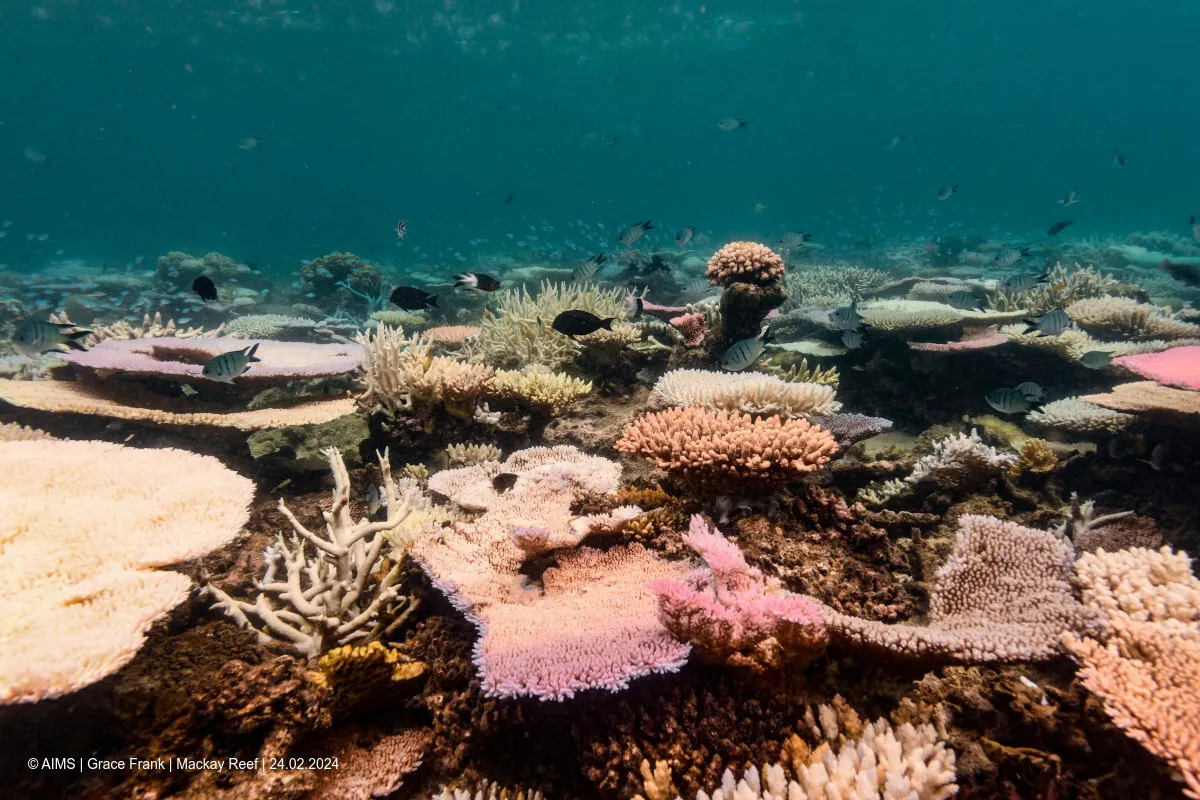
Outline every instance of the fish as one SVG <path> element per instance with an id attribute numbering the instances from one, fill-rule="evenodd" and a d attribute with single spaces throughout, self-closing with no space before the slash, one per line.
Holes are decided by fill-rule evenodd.
<path id="1" fill-rule="evenodd" d="M 744 127 L 748 124 L 745 120 L 734 118 L 724 118 L 717 123 L 717 127 L 721 130 L 727 132 L 733 131 Z"/>
<path id="2" fill-rule="evenodd" d="M 250 136 L 241 140 L 238 145 L 238 149 L 245 151 L 256 149 L 263 143 L 263 139 L 258 136 Z"/>
<path id="3" fill-rule="evenodd" d="M 372 484 L 368 489 L 366 497 L 367 503 L 368 517 L 373 517 L 382 509 L 387 507 L 387 500 L 385 490 L 380 486 Z"/>
<path id="4" fill-rule="evenodd" d="M 481 273 L 464 273 L 454 275 L 455 284 L 455 288 L 464 287 L 485 292 L 492 292 L 496 291 L 500 288 L 501 284 L 500 280 L 492 276 Z"/>
<path id="5" fill-rule="evenodd" d="M 202 375 L 211 380 L 224 383 L 232 384 L 234 378 L 245 374 L 252 363 L 261 361 L 255 354 L 259 345 L 256 343 L 243 350 L 230 351 L 216 356 L 208 361 L 202 368 Z"/>
<path id="6" fill-rule="evenodd" d="M 627 318 L 630 321 L 639 319 L 642 315 L 644 310 L 644 302 L 641 297 L 631 296 L 626 299 L 626 301 L 629 311 Z"/>
<path id="7" fill-rule="evenodd" d="M 851 350 L 857 349 L 862 345 L 864 338 L 863 334 L 859 332 L 851 330 L 847 330 L 842 333 L 841 339 L 844 346 Z"/>
<path id="8" fill-rule="evenodd" d="M 1039 284 L 1048 282 L 1048 275 L 1044 273 L 1040 275 L 1036 275 L 1029 273 L 1021 273 L 1007 277 L 1001 281 L 1001 287 L 1007 291 L 1017 293 L 1025 292 L 1030 290 Z"/>
<path id="9" fill-rule="evenodd" d="M 391 293 L 389 299 L 391 303 L 404 310 L 411 311 L 420 311 L 430 308 L 438 308 L 437 296 L 415 287 L 405 285 L 396 287 Z"/>
<path id="10" fill-rule="evenodd" d="M 598 272 L 602 266 L 608 259 L 607 254 L 601 253 L 590 257 L 582 264 L 574 269 L 572 275 L 572 280 L 576 282 L 581 282 L 591 280 Z"/>
<path id="11" fill-rule="evenodd" d="M 861 326 L 863 319 L 857 310 L 857 300 L 854 300 L 849 306 L 838 308 L 830 314 L 830 319 L 836 329 L 843 330 L 856 330 Z"/>
<path id="12" fill-rule="evenodd" d="M 675 243 L 681 248 L 686 248 L 687 246 L 692 240 L 695 234 L 696 230 L 695 226 L 687 226 L 675 234 Z"/>
<path id="13" fill-rule="evenodd" d="M 812 235 L 806 232 L 786 232 L 779 240 L 780 247 L 784 249 L 792 249 L 804 246 L 810 240 Z"/>
<path id="14" fill-rule="evenodd" d="M 1200 217 L 1194 214 L 1191 214 L 1188 221 L 1192 234 L 1195 241 L 1200 242 Z"/>
<path id="15" fill-rule="evenodd" d="M 503 201 L 503 205 L 508 205 L 512 203 L 516 198 L 519 192 L 513 191 L 506 195 Z"/>
<path id="16" fill-rule="evenodd" d="M 551 326 L 553 330 L 572 338 L 593 333 L 601 329 L 612 331 L 612 322 L 617 321 L 615 317 L 602 319 L 596 315 L 586 311 L 573 309 L 559 313 L 552 322 Z"/>
<path id="17" fill-rule="evenodd" d="M 1031 401 L 1041 401 L 1045 395 L 1044 389 L 1037 383 L 1029 381 L 1016 385 L 1015 389 L 1020 392 Z"/>
<path id="18" fill-rule="evenodd" d="M 1074 223 L 1074 220 L 1062 220 L 1056 222 L 1050 226 L 1047 232 L 1047 236 L 1055 236 Z"/>
<path id="19" fill-rule="evenodd" d="M 205 302 L 215 301 L 218 296 L 217 290 L 213 281 L 208 276 L 200 275 L 192 282 L 191 289 Z"/>
<path id="20" fill-rule="evenodd" d="M 649 230 L 653 228 L 652 224 L 652 220 L 648 219 L 644 221 L 632 224 L 621 231 L 618 237 L 618 241 L 622 244 L 627 245 L 631 245 L 637 241 Z"/>
<path id="21" fill-rule="evenodd" d="M 907 136 L 903 133 L 898 133 L 884 145 L 884 149 L 889 151 L 893 150 L 906 140 Z"/>
<path id="22" fill-rule="evenodd" d="M 1161 441 L 1152 449 L 1150 459 L 1142 461 L 1150 466 L 1156 471 L 1160 471 L 1165 467 L 1170 455 L 1170 441 Z"/>
<path id="23" fill-rule="evenodd" d="M 944 201 L 948 199 L 958 191 L 958 184 L 939 188 L 938 194 L 938 198 L 940 201 Z"/>
<path id="24" fill-rule="evenodd" d="M 27 147 L 24 151 L 24 156 L 33 163 L 45 166 L 50 166 L 53 161 L 38 149 L 31 147 Z"/>
<path id="25" fill-rule="evenodd" d="M 1020 413 L 1030 410 L 1033 404 L 1022 392 L 1014 388 L 1000 388 L 985 394 L 985 400 L 990 406 L 997 411 L 1004 414 L 1013 414 Z"/>
<path id="26" fill-rule="evenodd" d="M 1030 326 L 1024 333 L 1030 333 L 1034 330 L 1039 330 L 1039 336 L 1056 336 L 1071 327 L 1071 320 L 1062 309 L 1056 308 L 1032 320 L 1025 320 Z"/>
<path id="27" fill-rule="evenodd" d="M 1194 287 L 1200 287 L 1200 268 L 1194 265 L 1172 262 L 1168 259 L 1164 259 L 1160 264 L 1160 268 L 1176 280 Z"/>
<path id="28" fill-rule="evenodd" d="M 1029 255 L 1029 247 L 1008 247 L 1002 249 L 993 259 L 996 265 L 1002 267 L 1007 267 L 1012 265 Z"/>
<path id="29" fill-rule="evenodd" d="M 1078 190 L 1072 189 L 1063 198 L 1058 201 L 1061 206 L 1068 207 L 1078 202 L 1077 198 Z"/>
<path id="30" fill-rule="evenodd" d="M 1112 159 L 1115 166 L 1122 168 L 1127 165 L 1127 160 L 1126 155 L 1115 149 L 1112 152 Z"/>
<path id="31" fill-rule="evenodd" d="M 978 296 L 971 292 L 967 291 L 953 292 L 948 298 L 949 305 L 959 309 L 970 310 L 981 308 L 982 304 Z"/>
<path id="32" fill-rule="evenodd" d="M 734 372 L 743 370 L 754 364 L 762 354 L 766 344 L 770 341 L 771 335 L 770 326 L 765 326 L 758 336 L 745 339 L 735 343 L 727 350 L 723 357 L 720 365 L 723 370 Z"/>
<path id="33" fill-rule="evenodd" d="M 503 494 L 512 489 L 520 477 L 516 473 L 504 472 L 494 476 L 491 481 L 493 489 L 497 494 Z"/>
<path id="34" fill-rule="evenodd" d="M 1080 356 L 1079 363 L 1089 369 L 1102 369 L 1112 364 L 1113 357 L 1111 353 L 1104 351 L 1090 351 Z"/>
<path id="35" fill-rule="evenodd" d="M 17 325 L 11 341 L 18 353 L 31 357 L 50 352 L 66 352 L 70 349 L 85 351 L 88 349 L 80 340 L 93 332 L 89 329 L 83 328 L 67 323 L 56 323 L 39 320 L 26 320 Z"/>
<path id="36" fill-rule="evenodd" d="M 403 240 L 407 234 L 408 228 L 408 221 L 404 219 L 400 219 L 395 223 L 394 230 L 398 239 Z"/>

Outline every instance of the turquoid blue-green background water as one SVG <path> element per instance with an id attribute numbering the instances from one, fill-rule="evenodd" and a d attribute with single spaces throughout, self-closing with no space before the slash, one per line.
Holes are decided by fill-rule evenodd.
<path id="1" fill-rule="evenodd" d="M 672 231 L 690 223 L 717 239 L 810 230 L 816 242 L 925 237 L 950 230 L 1033 237 L 1065 214 L 1056 202 L 1071 188 L 1080 192 L 1070 237 L 1159 229 L 1185 233 L 1187 214 L 1200 212 L 1200 97 L 1194 55 L 1200 36 L 1200 4 L 1192 2 L 895 0 L 847 2 L 372 2 L 57 1 L 0 5 L 0 218 L 14 221 L 0 245 L 0 262 L 31 269 L 57 257 L 120 260 L 177 249 L 220 252 L 289 271 L 302 259 L 341 249 L 395 264 L 511 248 L 518 239 L 553 250 L 569 237 L 585 250 L 594 248 L 567 222 L 603 223 L 609 232 L 651 216 L 664 244 Z M 392 229 L 397 217 L 410 220 L 410 237 L 398 245 Z M 746 128 L 725 133 L 716 124 L 728 116 L 747 120 Z M 946 184 L 959 184 L 958 195 L 940 204 L 935 195 Z M 45 153 L 49 166 L 26 158 L 26 147 Z M 263 137 L 258 149 L 237 148 L 249 136 Z M 883 146 L 900 131 L 908 138 L 892 151 Z M 1127 167 L 1113 165 L 1114 148 L 1127 155 Z"/>

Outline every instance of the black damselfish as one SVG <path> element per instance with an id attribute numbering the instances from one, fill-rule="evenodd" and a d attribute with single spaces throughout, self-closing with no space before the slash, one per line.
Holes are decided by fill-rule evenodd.
<path id="1" fill-rule="evenodd" d="M 202 275 L 194 279 L 192 285 L 192 289 L 203 301 L 208 302 L 215 301 L 218 295 L 216 287 L 213 281 L 206 276 Z"/>
<path id="2" fill-rule="evenodd" d="M 555 331 L 571 337 L 586 335 L 601 329 L 612 330 L 612 324 L 616 318 L 601 319 L 597 315 L 581 310 L 567 310 L 556 316 L 552 323 L 552 327 Z"/>
<path id="3" fill-rule="evenodd" d="M 437 302 L 437 296 L 411 286 L 399 286 L 393 290 L 390 296 L 390 302 L 404 310 L 415 311 L 438 307 Z"/>

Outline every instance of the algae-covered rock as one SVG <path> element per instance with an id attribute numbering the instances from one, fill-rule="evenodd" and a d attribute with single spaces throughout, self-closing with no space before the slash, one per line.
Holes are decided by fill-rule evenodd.
<path id="1" fill-rule="evenodd" d="M 323 448 L 336 447 L 349 468 L 361 466 L 360 445 L 371 436 L 366 419 L 361 414 L 350 414 L 323 424 L 298 426 L 258 431 L 249 436 L 247 443 L 251 454 L 256 460 L 273 468 L 288 471 L 320 471 L 328 468 L 328 460 L 322 453 Z"/>

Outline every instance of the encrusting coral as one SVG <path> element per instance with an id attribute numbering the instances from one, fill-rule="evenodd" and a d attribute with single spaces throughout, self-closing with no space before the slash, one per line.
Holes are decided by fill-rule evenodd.
<path id="1" fill-rule="evenodd" d="M 755 418 L 747 414 L 692 408 L 673 408 L 660 412 L 650 412 L 634 421 L 614 445 L 618 451 L 640 455 L 661 469 L 691 485 L 717 485 L 730 488 L 786 482 L 818 469 L 837 451 L 837 443 L 829 433 L 803 419 L 782 420 L 778 417 Z"/>
<path id="2" fill-rule="evenodd" d="M 210 582 L 204 589 L 215 600 L 214 607 L 223 611 L 238 624 L 256 631 L 261 643 L 282 643 L 304 656 L 315 659 L 332 648 L 351 643 L 374 641 L 400 626 L 415 607 L 401 594 L 399 561 L 387 567 L 386 533 L 398 527 L 409 513 L 421 491 L 413 485 L 398 486 L 393 479 L 386 453 L 378 456 L 387 502 L 387 519 L 376 523 L 364 518 L 354 523 L 350 511 L 350 480 L 339 452 L 332 448 L 326 451 L 335 482 L 330 509 L 322 512 L 325 528 L 323 537 L 309 531 L 280 500 L 279 510 L 295 531 L 290 538 L 281 534 L 265 554 L 266 567 L 263 578 L 255 584 L 259 592 L 253 603 L 237 600 Z"/>
<path id="3" fill-rule="evenodd" d="M 0 442 L 0 463 L 6 464 L 0 484 L 0 579 L 5 587 L 4 613 L 0 617 L 0 704 L 33 702 L 74 692 L 118 670 L 136 655 L 151 624 L 188 597 L 193 583 L 183 574 L 149 568 L 186 562 L 230 542 L 245 524 L 254 489 L 252 482 L 224 467 L 214 458 L 172 449 L 135 449 L 102 442 L 37 440 Z"/>

